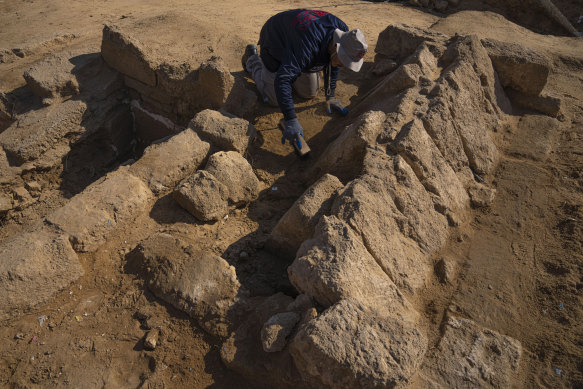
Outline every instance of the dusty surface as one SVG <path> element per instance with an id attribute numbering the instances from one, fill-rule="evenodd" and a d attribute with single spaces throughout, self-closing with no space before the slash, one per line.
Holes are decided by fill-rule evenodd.
<path id="1" fill-rule="evenodd" d="M 520 387 L 583 387 L 583 253 L 583 46 L 582 39 L 536 35 L 523 28 L 506 24 L 498 16 L 480 11 L 446 18 L 394 3 L 322 1 L 316 4 L 303 1 L 221 2 L 185 1 L 24 1 L 0 1 L 0 49 L 7 49 L 0 65 L 0 92 L 8 94 L 7 112 L 15 118 L 40 105 L 25 85 L 23 73 L 50 53 L 66 50 L 99 53 L 103 23 L 140 25 L 146 35 L 149 22 L 164 20 L 169 28 L 155 39 L 161 46 L 171 42 L 169 62 L 193 56 L 202 60 L 213 53 L 221 56 L 235 77 L 244 77 L 239 65 L 243 44 L 256 41 L 262 23 L 272 14 L 293 7 L 319 8 L 334 13 L 352 27 L 361 27 L 373 49 L 379 33 L 393 22 L 434 29 L 451 35 L 472 33 L 510 43 L 520 43 L 554 56 L 553 68 L 546 89 L 563 99 L 564 111 L 559 120 L 529 119 L 517 108 L 505 128 L 493 137 L 501 157 L 488 182 L 497 190 L 491 207 L 471 210 L 470 222 L 451 230 L 448 244 L 434 257 L 456 265 L 445 284 L 432 274 L 429 284 L 410 301 L 423 316 L 424 331 L 428 334 L 428 349 L 434 348 L 440 337 L 446 311 L 516 339 L 522 344 L 522 360 L 516 381 Z M 160 300 L 147 290 L 142 279 L 128 267 L 128 254 L 154 232 L 170 232 L 233 264 L 240 282 L 253 296 L 268 296 L 280 291 L 293 296 L 297 293 L 286 278 L 288 263 L 262 249 L 276 222 L 309 185 L 303 173 L 311 167 L 315 159 L 299 161 L 288 146 L 281 145 L 277 124 L 281 115 L 276 110 L 261 105 L 246 118 L 255 124 L 264 142 L 253 147 L 247 156 L 262 184 L 259 199 L 215 223 L 202 224 L 175 203 L 170 193 L 158 199 L 150 212 L 112 236 L 94 253 L 78 254 L 85 275 L 48 302 L 3 322 L 0 331 L 0 386 L 9 388 L 82 387 L 92 388 L 149 387 L 149 377 L 156 375 L 156 384 L 168 387 L 256 387 L 222 365 L 219 353 L 221 342 L 205 333 L 189 316 Z M 100 157 L 88 145 L 69 157 L 69 164 L 48 171 L 27 173 L 26 180 L 39 182 L 43 189 L 38 201 L 20 210 L 11 211 L 1 219 L 0 243 L 26 231 L 115 166 L 111 164 L 89 172 L 83 163 Z M 316 100 L 297 104 L 305 135 L 314 155 L 320 155 L 328 143 L 353 119 L 326 116 L 321 94 Z M 354 107 L 377 80 L 365 70 L 357 75 L 342 72 L 336 97 Z M 143 349 L 149 319 L 161 328 L 159 346 L 153 351 Z M 567 1 L 569 18 L 577 28 L 573 5 Z M 526 141 L 535 132 L 538 142 Z M 9 194 L 12 188 L 2 185 L 2 191 Z M 412 386 L 424 386 L 419 379 Z"/>

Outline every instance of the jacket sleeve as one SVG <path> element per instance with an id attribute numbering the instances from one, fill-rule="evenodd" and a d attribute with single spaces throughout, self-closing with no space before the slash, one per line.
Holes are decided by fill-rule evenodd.
<path id="1" fill-rule="evenodd" d="M 296 114 L 292 96 L 292 86 L 293 84 L 301 74 L 302 65 L 296 60 L 294 56 L 287 52 L 276 74 L 274 85 L 277 99 L 280 109 L 283 114 L 286 121 L 291 119 L 296 118 Z"/>

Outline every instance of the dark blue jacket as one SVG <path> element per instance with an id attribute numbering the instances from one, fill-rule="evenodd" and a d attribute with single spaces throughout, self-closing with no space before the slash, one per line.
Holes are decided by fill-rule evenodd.
<path id="1" fill-rule="evenodd" d="M 338 74 L 338 67 L 329 68 L 330 56 L 328 52 L 328 46 L 336 28 L 346 32 L 348 28 L 345 23 L 333 15 L 323 11 L 299 9 L 283 12 L 272 16 L 265 24 L 260 33 L 259 43 L 261 50 L 261 57 L 268 70 L 276 72 L 275 83 L 275 89 L 278 102 L 285 119 L 288 120 L 296 117 L 292 96 L 292 85 L 302 72 L 316 72 L 324 69 L 325 90 L 330 90 L 333 96 Z"/>

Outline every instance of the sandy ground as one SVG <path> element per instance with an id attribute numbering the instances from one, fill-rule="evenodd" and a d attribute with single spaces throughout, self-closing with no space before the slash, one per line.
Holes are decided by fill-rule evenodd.
<path id="1" fill-rule="evenodd" d="M 126 270 L 126 254 L 154 231 L 170 231 L 196 241 L 207 242 L 205 248 L 234 263 L 242 283 L 256 295 L 269 295 L 278 291 L 295 293 L 285 278 L 285 264 L 261 250 L 261 244 L 281 215 L 307 187 L 302 174 L 314 160 L 300 161 L 280 142 L 277 129 L 278 110 L 262 107 L 250 118 L 265 140 L 248 158 L 266 188 L 257 202 L 230 215 L 228 220 L 202 226 L 167 196 L 158 200 L 152 212 L 113 238 L 94 254 L 80 255 L 86 276 L 49 302 L 8 322 L 0 328 L 0 387 L 17 388 L 77 387 L 82 388 L 135 388 L 155 374 L 166 387 L 215 388 L 255 387 L 221 365 L 218 341 L 205 334 L 189 317 L 154 298 L 137 277 Z M 582 323 L 583 253 L 583 68 L 574 63 L 556 63 L 548 86 L 563 99 L 566 109 L 560 126 L 544 140 L 551 150 L 547 160 L 532 159 L 522 143 L 526 135 L 517 132 L 518 114 L 495 139 L 501 155 L 499 166 L 491 180 L 498 192 L 492 207 L 473 211 L 471 222 L 452 231 L 450 243 L 436 256 L 451 258 L 457 263 L 457 278 L 445 285 L 434 278 L 414 302 L 425 318 L 424 324 L 433 344 L 438 340 L 441 322 L 447 309 L 520 340 L 524 349 L 519 380 L 521 387 L 583 387 L 583 329 Z M 332 12 L 352 27 L 361 27 L 373 49 L 379 32 L 392 23 L 404 23 L 426 28 L 442 20 L 439 16 L 395 3 L 352 1 L 287 2 L 261 0 L 253 3 L 237 0 L 225 2 L 128 0 L 124 1 L 0 0 L 0 48 L 26 48 L 29 54 L 10 63 L 0 64 L 0 92 L 11 92 L 27 101 L 22 72 L 50 51 L 81 49 L 89 53 L 99 51 L 103 23 L 144 23 L 157 18 L 168 18 L 168 31 L 159 41 L 173 42 L 185 32 L 174 27 L 173 18 L 187 19 L 199 36 L 193 47 L 207 46 L 221 55 L 232 72 L 240 72 L 240 58 L 244 43 L 255 42 L 263 22 L 274 13 L 291 8 L 316 8 Z M 41 201 L 1 222 L 0 241 L 26 229 L 94 180 L 73 169 L 67 172 L 52 171 L 37 179 L 50 184 Z M 474 33 L 509 41 L 518 39 L 534 47 L 544 46 L 583 57 L 581 40 L 536 36 L 519 29 L 492 28 L 488 14 L 476 13 L 474 22 L 456 21 L 442 25 L 442 31 Z M 331 118 L 325 114 L 322 97 L 298 104 L 299 117 L 314 153 L 318 154 L 352 118 Z M 374 80 L 366 71 L 358 75 L 342 72 L 337 97 L 354 105 Z M 144 327 L 138 318 L 144 312 L 163 328 L 161 345 L 154 351 L 143 350 Z M 252 254 L 246 262 L 238 259 L 242 249 Z M 26 103 L 12 108 L 15 114 L 26 110 Z M 38 317 L 48 316 L 40 328 Z"/>

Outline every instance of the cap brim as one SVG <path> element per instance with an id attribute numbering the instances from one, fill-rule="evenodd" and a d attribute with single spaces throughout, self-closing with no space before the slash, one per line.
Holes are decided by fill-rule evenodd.
<path id="1" fill-rule="evenodd" d="M 356 62 L 351 59 L 341 45 L 337 44 L 337 51 L 338 57 L 344 66 L 349 69 L 355 72 L 357 72 L 361 69 L 363 62 L 363 58 Z"/>

